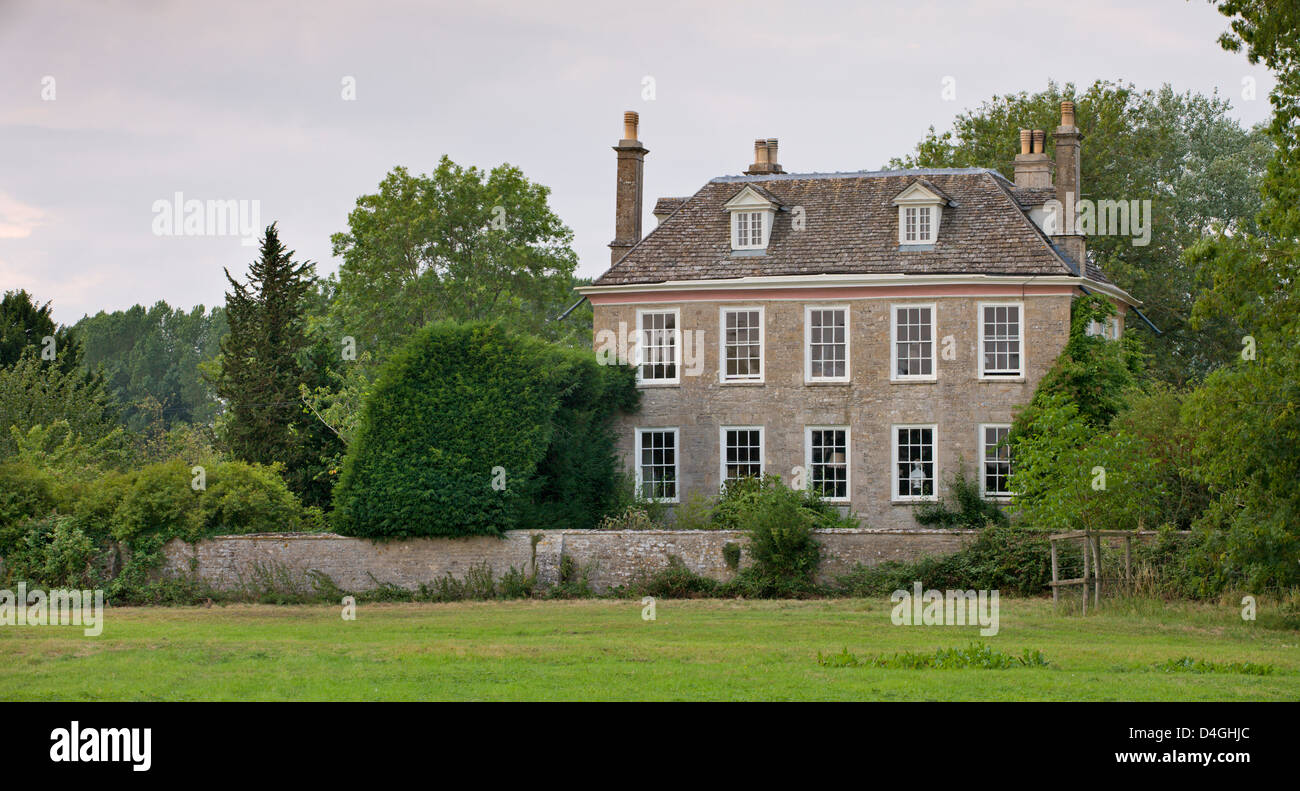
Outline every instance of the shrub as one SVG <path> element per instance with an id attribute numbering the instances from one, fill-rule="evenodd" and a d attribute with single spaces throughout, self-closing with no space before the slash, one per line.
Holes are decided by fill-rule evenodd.
<path id="1" fill-rule="evenodd" d="M 201 493 L 193 488 L 190 467 L 179 459 L 145 466 L 130 475 L 130 482 L 111 518 L 113 536 L 120 541 L 129 542 L 148 535 L 164 535 L 168 537 L 181 537 L 192 541 L 200 539 L 203 521 L 200 508 Z"/>
<path id="2" fill-rule="evenodd" d="M 101 567 L 104 553 L 90 537 L 78 526 L 75 518 L 68 516 L 49 516 L 28 521 L 22 543 L 6 558 L 5 571 L 7 577 L 54 588 L 94 589 L 102 582 Z"/>
<path id="3" fill-rule="evenodd" d="M 970 590 L 993 589 L 1025 595 L 1039 595 L 1051 580 L 1050 544 L 1048 532 L 1013 526 L 989 526 L 979 532 L 972 543 L 954 554 L 943 557 L 928 557 L 909 563 L 892 561 L 870 567 L 860 566 L 838 580 L 839 586 L 852 596 L 885 596 L 894 590 L 910 588 L 915 581 L 920 581 L 925 588 Z M 1076 550 L 1067 549 L 1058 555 L 1063 577 L 1078 576 L 1082 558 Z"/>
<path id="4" fill-rule="evenodd" d="M 719 500 L 712 510 L 712 524 L 716 529 L 748 530 L 746 519 L 748 515 L 778 502 L 791 503 L 810 519 L 813 529 L 851 528 L 859 526 L 858 520 L 850 515 L 841 515 L 839 509 L 809 490 L 796 490 L 785 486 L 778 476 L 768 475 L 761 478 L 744 478 L 727 483 Z"/>
<path id="5" fill-rule="evenodd" d="M 805 506 L 806 500 L 803 493 L 778 486 L 767 490 L 769 494 L 747 500 L 736 512 L 739 521 L 747 526 L 749 538 L 749 553 L 754 563 L 739 573 L 733 583 L 738 591 L 753 596 L 786 596 L 807 594 L 815 591 L 814 577 L 820 558 L 820 546 L 813 536 L 816 518 L 813 512 Z"/>
<path id="6" fill-rule="evenodd" d="M 594 355 L 512 334 L 496 324 L 440 322 L 425 327 L 387 363 L 371 391 L 335 492 L 335 526 L 344 534 L 370 537 L 496 535 L 525 523 L 531 527 L 592 526 L 618 503 L 618 471 L 608 419 L 619 409 L 632 409 L 638 396 L 633 371 L 625 366 L 598 366 Z"/>
<path id="7" fill-rule="evenodd" d="M 694 491 L 686 499 L 673 510 L 671 528 L 685 530 L 704 530 L 717 528 L 713 521 L 713 504 L 708 498 L 698 491 Z"/>
<path id="8" fill-rule="evenodd" d="M 984 527 L 988 524 L 1008 525 L 1008 517 L 995 501 L 985 498 L 978 478 L 968 478 L 960 467 L 948 484 L 950 501 L 946 498 L 919 504 L 914 510 L 914 517 L 919 524 L 949 529 L 960 528 L 971 529 Z"/>
<path id="9" fill-rule="evenodd" d="M 6 557 L 17 548 L 24 538 L 27 521 L 33 517 L 44 517 L 59 506 L 56 483 L 53 476 L 31 465 L 12 462 L 0 463 L 0 557 Z"/>
<path id="10" fill-rule="evenodd" d="M 109 472 L 101 476 L 84 488 L 73 507 L 73 512 L 77 517 L 82 529 L 97 540 L 102 542 L 110 539 L 114 536 L 114 516 L 117 510 L 131 489 L 134 476 L 128 473 Z"/>
<path id="11" fill-rule="evenodd" d="M 661 525 L 654 521 L 644 509 L 635 505 L 629 505 L 623 511 L 605 516 L 595 528 L 603 530 L 645 530 L 661 528 Z"/>
<path id="12" fill-rule="evenodd" d="M 667 566 L 634 581 L 630 587 L 634 595 L 667 598 L 697 598 L 712 595 L 718 592 L 721 587 L 717 581 L 698 574 L 686 566 L 680 558 L 670 554 Z"/>
<path id="13" fill-rule="evenodd" d="M 727 568 L 734 571 L 739 568 L 741 557 L 741 549 L 740 545 L 734 542 L 726 542 L 723 547 L 722 551 L 724 562 Z"/>
<path id="14" fill-rule="evenodd" d="M 278 473 L 278 467 L 269 467 L 236 461 L 219 463 L 207 478 L 207 487 L 200 498 L 199 516 L 204 534 L 236 534 L 269 531 L 296 531 L 302 526 L 303 509 L 295 496 Z"/>

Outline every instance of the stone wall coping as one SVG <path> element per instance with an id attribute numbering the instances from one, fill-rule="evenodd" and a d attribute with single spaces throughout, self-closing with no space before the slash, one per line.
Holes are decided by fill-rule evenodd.
<path id="1" fill-rule="evenodd" d="M 270 541 L 290 539 L 298 540 L 307 539 L 327 540 L 340 539 L 368 540 L 377 543 L 394 543 L 414 539 L 436 539 L 453 540 L 475 538 L 494 538 L 490 536 L 464 536 L 458 537 L 434 536 L 418 536 L 402 538 L 378 539 L 323 532 L 262 532 L 256 533 L 214 535 L 201 540 L 218 540 L 241 539 Z M 517 529 L 506 534 L 556 536 L 627 536 L 670 535 L 683 536 L 744 533 L 742 530 L 685 530 L 663 529 L 632 530 L 562 529 Z M 817 534 L 850 535 L 978 535 L 978 530 L 923 528 L 825 528 L 813 530 Z"/>

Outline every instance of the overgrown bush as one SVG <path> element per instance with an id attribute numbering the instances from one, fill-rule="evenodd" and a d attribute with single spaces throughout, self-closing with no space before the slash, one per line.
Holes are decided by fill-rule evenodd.
<path id="1" fill-rule="evenodd" d="M 207 476 L 207 488 L 200 500 L 200 517 L 204 534 L 234 534 L 279 531 L 296 531 L 302 526 L 303 509 L 278 472 L 278 467 L 268 467 L 236 461 L 219 463 Z"/>
<path id="2" fill-rule="evenodd" d="M 34 517 L 44 517 L 60 505 L 55 477 L 28 464 L 14 462 L 0 463 L 0 557 L 6 557 L 17 548 L 24 538 L 28 520 Z"/>
<path id="3" fill-rule="evenodd" d="M 650 573 L 643 574 L 629 586 L 629 592 L 637 596 L 650 596 L 660 598 L 698 598 L 718 594 L 726 588 L 715 580 L 693 572 L 678 556 L 670 555 L 667 566 Z"/>
<path id="4" fill-rule="evenodd" d="M 770 507 L 778 503 L 790 503 L 808 518 L 813 529 L 853 528 L 859 526 L 859 521 L 853 515 L 842 515 L 836 506 L 828 502 L 810 490 L 796 490 L 785 485 L 778 476 L 768 475 L 761 478 L 748 477 L 727 483 L 712 511 L 712 526 L 717 529 L 747 530 L 750 526 L 745 522 L 750 514 Z"/>
<path id="5" fill-rule="evenodd" d="M 618 472 L 609 420 L 617 410 L 634 408 L 638 397 L 632 368 L 598 365 L 594 355 L 513 334 L 496 324 L 440 322 L 425 327 L 387 363 L 371 391 L 335 492 L 335 525 L 342 534 L 373 537 L 496 535 L 525 523 L 530 527 L 590 527 L 618 505 Z"/>
<path id="6" fill-rule="evenodd" d="M 5 558 L 6 574 L 12 578 L 51 588 L 93 589 L 102 585 L 105 550 L 81 529 L 73 516 L 50 516 L 28 520 L 22 542 Z"/>
<path id="7" fill-rule="evenodd" d="M 809 507 L 809 500 L 805 493 L 785 487 L 778 482 L 749 489 L 746 496 L 732 499 L 731 519 L 744 526 L 749 538 L 748 553 L 753 562 L 737 574 L 732 586 L 746 596 L 776 597 L 807 595 L 816 591 L 814 578 L 820 558 L 820 546 L 813 534 L 820 515 L 816 507 Z"/>
<path id="8" fill-rule="evenodd" d="M 1008 525 L 1008 517 L 997 502 L 984 497 L 978 477 L 969 479 L 960 467 L 948 484 L 949 497 L 918 504 L 914 509 L 914 518 L 919 524 L 946 529 L 973 529 L 982 528 L 989 524 L 998 525 Z"/>
<path id="9" fill-rule="evenodd" d="M 968 546 L 949 556 L 924 558 L 914 562 L 889 561 L 875 566 L 859 566 L 837 580 L 842 591 L 855 596 L 882 596 L 899 589 L 910 589 L 915 581 L 920 581 L 926 589 L 997 590 L 1025 595 L 1037 595 L 1047 588 L 1051 578 L 1050 542 L 1046 531 L 1010 526 L 989 526 L 980 531 Z M 1063 576 L 1078 576 L 1081 568 L 1081 556 L 1076 549 L 1063 548 L 1059 555 Z"/>
<path id="10" fill-rule="evenodd" d="M 201 486 L 189 464 L 175 458 L 128 472 L 105 472 L 90 481 L 78 481 L 75 487 L 61 487 L 55 477 L 30 465 L 0 464 L 0 554 L 4 559 L 4 578 L 56 587 L 64 585 L 106 585 L 111 601 L 146 602 L 173 598 L 173 592 L 148 590 L 158 585 L 152 574 L 163 563 L 163 545 L 176 538 L 191 542 L 216 534 L 299 529 L 304 511 L 274 468 L 240 462 L 221 462 L 206 470 Z M 110 560 L 120 554 L 122 563 L 116 577 L 109 581 Z"/>

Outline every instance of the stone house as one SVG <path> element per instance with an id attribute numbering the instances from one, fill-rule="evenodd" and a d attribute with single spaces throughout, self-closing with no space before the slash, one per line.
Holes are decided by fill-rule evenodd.
<path id="1" fill-rule="evenodd" d="M 1069 217 L 1078 198 L 1081 134 L 1075 125 L 1073 104 L 1064 101 L 1052 161 L 1045 152 L 1043 130 L 1022 130 L 1012 181 L 988 168 L 788 174 L 779 162 L 777 139 L 758 139 L 753 162 L 743 175 L 714 177 L 690 197 L 660 198 L 654 208 L 658 227 L 641 236 L 644 148 L 637 135 L 638 114 L 628 111 L 617 151 L 616 231 L 610 268 L 581 292 L 593 305 L 596 352 L 637 363 L 643 406 L 619 423 L 619 450 L 643 495 L 679 504 L 694 491 L 713 495 L 726 480 L 771 472 L 853 510 L 871 527 L 914 528 L 913 505 L 941 496 L 957 469 L 978 480 L 986 497 L 1007 498 L 1010 457 L 1000 442 L 1067 340 L 1072 299 L 1101 292 L 1118 306 L 1118 321 L 1098 331 L 1116 339 L 1139 302 L 1109 281 L 1087 257 L 1085 240 Z"/>

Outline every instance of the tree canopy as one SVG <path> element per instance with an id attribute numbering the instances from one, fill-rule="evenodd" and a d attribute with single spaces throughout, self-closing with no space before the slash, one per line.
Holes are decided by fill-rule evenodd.
<path id="1" fill-rule="evenodd" d="M 142 430 L 159 417 L 163 426 L 169 428 L 184 424 L 210 425 L 220 409 L 212 386 L 200 370 L 200 364 L 216 356 L 227 330 L 224 308 L 217 307 L 208 312 L 201 304 L 187 312 L 161 301 L 149 308 L 137 304 L 124 311 L 102 312 L 84 318 L 74 326 L 84 343 L 83 365 L 89 370 L 102 370 L 109 391 L 121 405 L 126 427 L 131 430 Z"/>
<path id="2" fill-rule="evenodd" d="M 528 180 L 519 169 L 506 163 L 487 171 L 458 165 L 444 155 L 431 174 L 415 174 L 397 166 L 382 180 L 376 193 L 361 196 L 348 219 L 349 230 L 332 236 L 334 254 L 342 257 L 334 309 L 340 333 L 357 338 L 359 351 L 370 351 L 379 362 L 422 327 L 435 320 L 500 320 L 513 329 L 550 339 L 589 344 L 589 325 L 551 320 L 574 301 L 572 274 L 578 261 L 571 247 L 572 233 L 549 208 L 549 189 Z"/>

